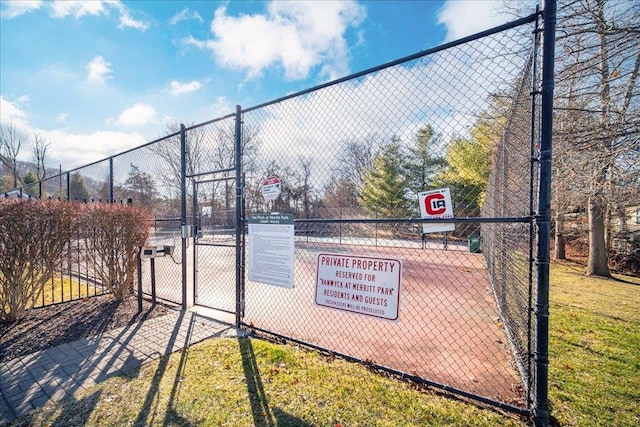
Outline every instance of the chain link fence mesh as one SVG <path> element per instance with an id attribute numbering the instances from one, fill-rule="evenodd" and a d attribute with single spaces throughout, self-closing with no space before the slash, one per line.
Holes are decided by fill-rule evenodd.
<path id="1" fill-rule="evenodd" d="M 187 301 L 229 312 L 237 311 L 244 327 L 293 340 L 381 367 L 402 375 L 498 405 L 527 409 L 530 404 L 532 338 L 535 328 L 531 316 L 534 275 L 532 263 L 532 224 L 535 171 L 532 165 L 535 118 L 530 90 L 533 70 L 532 53 L 535 40 L 533 16 L 522 23 L 439 48 L 291 96 L 241 111 L 241 153 L 235 153 L 236 114 L 186 128 L 170 128 L 171 135 L 108 159 L 28 185 L 23 192 L 44 198 L 141 204 L 155 215 L 149 246 L 174 246 L 172 255 L 156 258 L 153 279 L 148 261 L 142 261 L 143 292 L 149 294 L 154 280 L 158 298 L 177 303 Z M 247 280 L 244 263 L 257 257 L 242 243 L 253 238 L 246 230 L 245 215 L 275 213 L 292 215 L 295 245 L 293 289 Z M 322 256 L 372 262 L 370 272 L 343 271 L 341 278 L 330 285 L 318 279 Z M 431 192 L 446 188 L 451 197 L 452 222 L 423 219 L 426 211 L 441 212 L 439 199 L 430 198 Z M 78 287 L 92 282 L 79 257 L 83 247 L 78 243 L 62 270 L 78 277 Z M 268 177 L 280 179 L 279 197 L 266 199 L 262 190 Z M 396 283 L 381 281 L 389 265 L 401 270 Z M 236 176 L 236 154 L 241 154 L 241 177 Z M 236 179 L 243 180 L 242 198 L 238 198 Z M 358 313 L 346 308 L 358 303 Z"/>
<path id="2" fill-rule="evenodd" d="M 482 247 L 502 321 L 515 355 L 518 368 L 526 384 L 531 384 L 532 354 L 534 332 L 532 320 L 533 294 L 532 283 L 536 282 L 533 260 L 533 224 L 511 222 L 507 223 L 486 223 L 481 226 Z M 530 61 L 519 78 L 519 84 L 513 98 L 513 103 L 508 113 L 504 133 L 495 149 L 494 158 L 495 167 L 491 171 L 487 185 L 486 196 L 482 211 L 482 216 L 497 218 L 533 216 L 536 210 L 533 190 L 537 185 L 533 161 L 537 127 L 531 98 L 532 62 Z M 524 173 L 530 168 L 530 173 Z"/>
<path id="3" fill-rule="evenodd" d="M 531 142 L 530 73 L 523 75 L 531 56 L 533 42 L 531 26 L 522 26 L 442 50 L 325 87 L 242 112 L 243 134 L 256 141 L 251 163 L 253 168 L 246 170 L 246 212 L 292 214 L 295 222 L 294 288 L 290 289 L 246 280 L 244 322 L 249 328 L 293 339 L 438 384 L 515 406 L 526 406 L 527 376 L 523 384 L 509 345 L 528 352 L 530 292 Z M 337 276 L 350 278 L 326 285 L 318 278 L 321 259 L 326 255 L 355 259 L 399 261 L 403 274 L 397 287 L 339 269 Z M 455 217 L 468 219 L 456 223 L 454 230 L 425 233 L 421 221 L 421 192 L 444 188 L 450 189 Z M 281 195 L 275 200 L 265 200 L 261 192 L 266 177 L 277 176 L 281 182 Z M 381 320 L 379 314 L 399 303 L 398 321 Z M 365 308 L 356 313 L 349 310 L 355 303 Z M 486 274 L 487 260 L 495 277 Z M 248 244 L 247 259 L 255 257 Z M 383 272 L 368 271 L 369 277 Z"/>

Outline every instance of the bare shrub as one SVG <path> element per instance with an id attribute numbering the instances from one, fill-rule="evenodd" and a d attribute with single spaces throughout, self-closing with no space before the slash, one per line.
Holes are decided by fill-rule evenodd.
<path id="1" fill-rule="evenodd" d="M 121 300 L 133 290 L 139 247 L 143 246 L 149 234 L 150 224 L 153 218 L 149 211 L 141 207 L 115 204 L 100 204 L 86 205 L 83 211 L 82 219 L 85 244 L 85 261 L 96 279 L 108 288 L 117 300 Z"/>
<path id="2" fill-rule="evenodd" d="M 11 322 L 22 318 L 27 310 L 41 297 L 45 283 L 50 279 L 66 255 L 70 240 L 78 219 L 78 205 L 72 202 L 0 200 L 0 321 Z"/>

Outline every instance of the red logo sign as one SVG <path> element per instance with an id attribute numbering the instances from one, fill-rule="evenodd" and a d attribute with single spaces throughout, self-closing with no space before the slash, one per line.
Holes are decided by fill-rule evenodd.
<path id="1" fill-rule="evenodd" d="M 439 192 L 434 194 L 430 194 L 425 197 L 424 202 L 425 206 L 425 210 L 428 215 L 443 215 L 446 211 L 446 203 L 445 196 Z"/>

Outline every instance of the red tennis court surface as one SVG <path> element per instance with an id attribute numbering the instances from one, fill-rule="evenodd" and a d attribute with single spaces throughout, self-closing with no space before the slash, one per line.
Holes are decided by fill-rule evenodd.
<path id="1" fill-rule="evenodd" d="M 404 372 L 414 374 L 426 379 L 508 403 L 519 401 L 522 397 L 519 393 L 521 383 L 496 309 L 482 255 L 459 250 L 348 246 L 316 242 L 307 243 L 297 241 L 295 252 L 295 287 L 291 289 L 247 281 L 245 322 L 250 325 Z M 404 262 L 400 299 L 400 320 L 396 323 L 367 316 L 318 306 L 314 304 L 316 254 L 328 252 L 388 258 L 400 258 Z"/>

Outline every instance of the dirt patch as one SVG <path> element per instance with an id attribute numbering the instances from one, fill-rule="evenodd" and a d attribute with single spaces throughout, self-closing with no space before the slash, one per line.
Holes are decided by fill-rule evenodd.
<path id="1" fill-rule="evenodd" d="M 149 301 L 143 301 L 143 311 L 139 314 L 136 296 L 130 296 L 123 301 L 115 301 L 109 294 L 35 309 L 30 311 L 25 318 L 17 322 L 8 324 L 0 322 L 0 363 L 54 346 L 75 341 L 86 337 L 98 335 L 112 329 L 124 326 L 167 313 L 167 306 L 157 305 L 153 308 Z"/>

